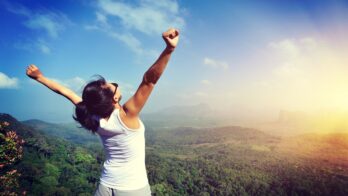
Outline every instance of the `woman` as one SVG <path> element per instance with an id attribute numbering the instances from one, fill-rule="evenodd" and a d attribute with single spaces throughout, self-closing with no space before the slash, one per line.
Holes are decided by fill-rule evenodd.
<path id="1" fill-rule="evenodd" d="M 151 194 L 145 167 L 145 142 L 144 133 L 145 129 L 143 123 L 139 118 L 139 114 L 164 70 L 170 58 L 172 53 L 176 47 L 179 39 L 179 34 L 178 30 L 172 28 L 162 34 L 163 38 L 166 43 L 166 47 L 157 60 L 144 74 L 142 81 L 135 94 L 124 104 L 120 106 L 121 92 L 116 83 L 109 83 L 103 78 L 88 83 L 84 88 L 81 98 L 69 89 L 43 76 L 40 70 L 34 65 L 29 65 L 26 72 L 29 77 L 41 83 L 53 91 L 67 98 L 76 106 L 74 119 L 81 124 L 81 126 L 99 135 L 102 141 L 106 155 L 106 159 L 103 165 L 103 169 L 95 195 L 137 195 L 142 196 Z"/>

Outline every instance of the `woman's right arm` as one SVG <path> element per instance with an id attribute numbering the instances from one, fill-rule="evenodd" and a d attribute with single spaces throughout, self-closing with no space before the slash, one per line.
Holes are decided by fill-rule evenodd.
<path id="1" fill-rule="evenodd" d="M 43 75 L 39 69 L 39 68 L 34 65 L 30 64 L 32 65 L 29 65 L 26 71 L 26 74 L 32 79 L 44 85 L 50 89 L 51 90 L 63 96 L 69 100 L 75 105 L 76 105 L 83 100 L 71 90 L 65 87 L 54 81 L 47 78 Z"/>
<path id="2" fill-rule="evenodd" d="M 176 47 L 179 39 L 179 30 L 171 28 L 162 34 L 162 37 L 166 43 L 166 47 L 154 64 L 147 70 L 143 77 L 143 79 L 135 94 L 122 106 L 127 115 L 128 116 L 137 118 L 140 112 L 145 104 L 151 93 L 155 85 L 161 76 L 165 69 L 170 58 L 172 53 Z"/>

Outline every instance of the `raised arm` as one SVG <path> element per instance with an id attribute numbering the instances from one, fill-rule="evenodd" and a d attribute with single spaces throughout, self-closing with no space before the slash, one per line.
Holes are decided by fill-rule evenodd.
<path id="1" fill-rule="evenodd" d="M 172 53 L 175 49 L 177 45 L 179 38 L 179 31 L 172 28 L 162 34 L 162 37 L 166 43 L 166 47 L 154 64 L 146 71 L 144 75 L 141 83 L 136 92 L 123 106 L 124 111 L 126 112 L 127 116 L 132 117 L 137 117 L 145 104 L 153 89 L 155 85 L 161 76 L 167 65 Z"/>
<path id="2" fill-rule="evenodd" d="M 49 79 L 44 76 L 43 75 L 39 69 L 39 68 L 32 64 L 27 67 L 26 73 L 29 77 L 38 82 L 39 82 L 47 87 L 53 91 L 67 98 L 68 99 L 75 105 L 83 100 L 71 90 L 65 87 L 54 81 Z"/>

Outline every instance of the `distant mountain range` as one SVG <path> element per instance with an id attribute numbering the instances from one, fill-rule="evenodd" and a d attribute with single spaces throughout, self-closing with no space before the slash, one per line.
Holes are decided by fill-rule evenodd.
<path id="1" fill-rule="evenodd" d="M 63 138 L 74 143 L 80 144 L 91 143 L 100 143 L 98 135 L 94 135 L 89 131 L 83 128 L 79 128 L 79 124 L 74 122 L 70 123 L 50 123 L 43 121 L 35 119 L 31 120 L 21 121 L 21 123 L 40 131 L 48 135 L 54 136 L 56 137 Z"/>
<path id="2" fill-rule="evenodd" d="M 348 133 L 348 113 L 345 112 L 325 111 L 314 113 L 307 113 L 299 111 L 289 111 L 281 110 L 278 115 L 278 119 L 269 122 L 257 123 L 252 123 L 248 124 L 249 127 L 253 127 L 257 129 L 261 130 L 274 135 L 285 136 L 292 136 L 304 134 L 309 133 Z"/>
<path id="3" fill-rule="evenodd" d="M 48 153 L 51 151 L 48 147 L 49 146 L 46 139 L 45 134 L 45 133 L 41 131 L 26 125 L 20 122 L 9 114 L 1 113 L 0 114 L 0 121 L 4 122 L 5 121 L 11 124 L 5 128 L 9 130 L 14 130 L 19 136 L 25 139 L 25 146 L 32 147 L 36 149 L 41 152 Z"/>
<path id="4" fill-rule="evenodd" d="M 96 188 L 96 184 L 99 179 L 100 171 L 100 165 L 104 159 L 101 145 L 88 147 L 77 143 L 70 137 L 70 141 L 66 140 L 58 134 L 58 132 L 70 134 L 62 126 L 37 120 L 33 120 L 27 121 L 28 125 L 19 121 L 10 115 L 6 114 L 0 113 L 0 122 L 6 121 L 10 125 L 5 129 L 14 131 L 25 141 L 23 151 L 23 156 L 21 160 L 14 165 L 12 169 L 20 174 L 19 183 L 20 190 L 19 196 L 24 191 L 29 195 L 92 195 Z M 0 190 L 0 195 L 4 194 Z M 94 144 L 90 142 L 86 144 Z M 40 126 L 40 129 L 35 128 Z"/>
<path id="5" fill-rule="evenodd" d="M 145 120 L 146 130 L 146 140 L 147 168 L 152 191 L 158 194 L 167 193 L 171 195 L 202 195 L 206 194 L 227 195 L 232 193 L 241 194 L 272 195 L 319 195 L 346 195 L 348 191 L 348 133 L 305 134 L 282 138 L 257 129 L 238 126 L 219 126 L 215 127 L 179 126 L 167 119 L 179 118 L 182 114 L 191 110 L 203 113 L 211 110 L 202 106 L 198 108 L 188 108 L 178 111 L 176 109 L 164 111 L 168 116 Z M 34 195 L 48 194 L 53 195 L 75 195 L 82 194 L 89 195 L 94 191 L 100 172 L 100 165 L 103 161 L 102 148 L 98 137 L 81 128 L 75 123 L 61 124 L 49 123 L 39 120 L 29 120 L 20 122 L 10 115 L 0 113 L 0 121 L 6 121 L 10 123 L 9 129 L 16 131 L 26 141 L 23 161 L 17 166 L 23 175 L 22 179 L 23 187 Z M 272 123 L 281 125 L 302 123 L 302 115 L 283 112 L 277 121 Z M 159 126 L 155 120 L 166 120 L 169 126 Z M 196 119 L 196 123 L 208 116 L 204 116 Z M 153 122 L 157 126 L 150 126 Z"/>
<path id="6" fill-rule="evenodd" d="M 224 111 L 212 108 L 207 104 L 196 104 L 198 105 L 180 106 L 174 106 L 149 114 L 142 115 L 142 119 L 147 123 L 153 127 L 167 127 L 165 128 L 185 126 L 201 128 L 208 127 L 235 126 L 250 127 L 261 130 L 272 135 L 283 136 L 293 136 L 308 133 L 348 133 L 348 112 L 322 111 L 315 113 L 308 113 L 300 111 L 294 111 L 280 110 L 277 119 L 266 121 L 256 120 L 251 117 L 248 117 L 244 114 L 236 114 L 236 112 L 224 110 Z"/>
<path id="7" fill-rule="evenodd" d="M 340 112 L 329 112 L 325 111 L 314 113 L 307 113 L 299 111 L 289 111 L 283 110 L 279 111 L 278 118 L 273 120 L 265 121 L 257 120 L 250 118 L 243 114 L 236 111 L 220 110 L 211 107 L 207 104 L 200 103 L 196 105 L 178 106 L 174 106 L 163 109 L 156 112 L 141 114 L 141 118 L 144 122 L 146 126 L 151 127 L 172 128 L 185 126 L 190 127 L 204 128 L 211 127 L 234 126 L 250 127 L 261 130 L 267 133 L 278 136 L 292 136 L 315 132 L 320 133 L 348 133 L 348 113 Z M 78 124 L 74 122 L 62 124 L 48 124 L 38 120 L 30 120 L 26 121 L 23 121 L 23 123 L 34 127 L 40 130 L 47 130 L 46 127 L 53 126 L 51 131 L 58 136 L 63 136 L 64 138 L 74 140 L 78 142 L 81 137 L 85 140 L 96 141 L 94 135 L 85 135 L 86 131 L 78 128 Z M 64 131 L 55 131 L 57 130 L 61 130 L 62 127 Z"/>
<path id="8" fill-rule="evenodd" d="M 211 107 L 207 104 L 201 103 L 200 104 L 183 106 L 181 105 L 169 107 L 152 113 L 146 113 L 141 115 L 142 119 L 153 126 L 168 127 L 190 126 L 193 127 L 209 127 L 226 126 L 230 125 L 237 124 L 243 120 L 239 115 L 232 115 L 231 112 L 219 110 Z"/>

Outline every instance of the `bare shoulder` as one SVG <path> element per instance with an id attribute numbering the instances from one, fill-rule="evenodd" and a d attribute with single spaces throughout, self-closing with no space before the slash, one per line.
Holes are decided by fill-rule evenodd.
<path id="1" fill-rule="evenodd" d="M 120 119 L 125 126 L 130 129 L 138 129 L 140 128 L 140 124 L 139 117 L 137 116 L 133 116 L 127 115 L 127 114 L 121 106 L 119 113 Z"/>

